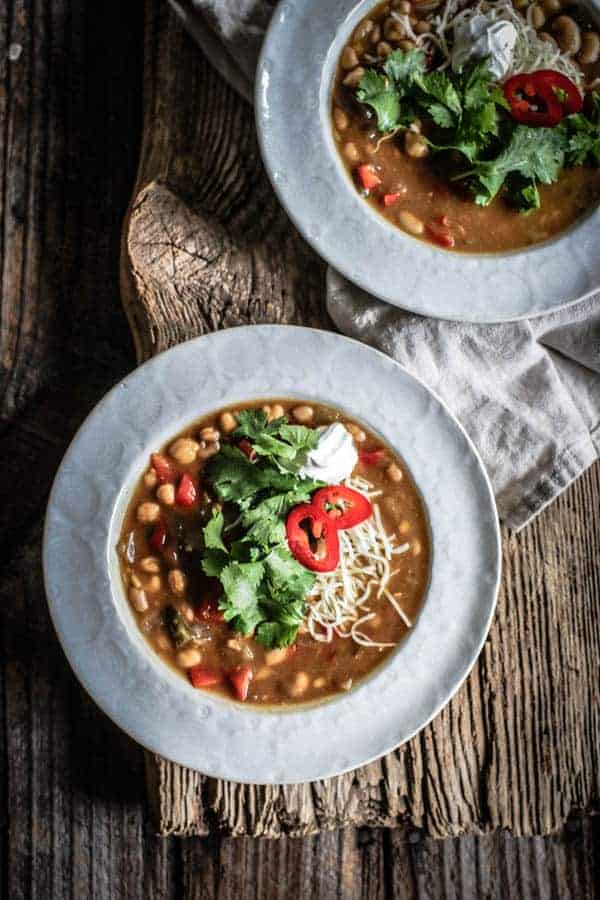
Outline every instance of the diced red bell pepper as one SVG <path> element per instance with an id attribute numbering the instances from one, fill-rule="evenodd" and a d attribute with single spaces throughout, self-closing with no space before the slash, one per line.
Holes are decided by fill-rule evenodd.
<path id="1" fill-rule="evenodd" d="M 167 530 L 166 526 L 163 522 L 159 522 L 154 527 L 149 540 L 150 545 L 157 551 L 160 552 L 164 549 L 167 541 Z"/>
<path id="2" fill-rule="evenodd" d="M 212 686 L 222 683 L 224 679 L 222 670 L 208 668 L 198 665 L 188 669 L 189 678 L 194 688 L 200 688 Z"/>
<path id="3" fill-rule="evenodd" d="M 228 672 L 228 678 L 233 689 L 235 695 L 238 700 L 242 702 L 246 700 L 248 694 L 250 682 L 253 676 L 253 669 L 248 665 L 236 667 Z"/>
<path id="4" fill-rule="evenodd" d="M 250 442 L 245 438 L 244 438 L 239 441 L 238 447 L 243 454 L 247 457 L 250 462 L 254 462 L 257 455 Z"/>
<path id="5" fill-rule="evenodd" d="M 449 249 L 455 245 L 455 240 L 454 236 L 448 227 L 443 225 L 436 221 L 426 224 L 426 233 L 431 240 L 441 246 Z"/>
<path id="6" fill-rule="evenodd" d="M 304 503 L 293 508 L 287 517 L 286 526 L 286 533 L 290 551 L 299 562 L 311 571 L 326 572 L 335 570 L 339 562 L 339 542 L 336 523 L 328 517 L 326 513 L 311 504 Z M 309 530 L 304 529 L 306 524 Z"/>
<path id="7" fill-rule="evenodd" d="M 387 208 L 387 207 L 391 206 L 399 200 L 402 195 L 398 192 L 394 193 L 384 194 L 382 198 L 383 205 Z"/>
<path id="8" fill-rule="evenodd" d="M 151 457 L 151 462 L 160 484 L 174 482 L 176 478 L 176 471 L 169 461 L 163 455 L 155 453 Z"/>
<path id="9" fill-rule="evenodd" d="M 374 448 L 370 450 L 359 450 L 359 462 L 364 465 L 374 465 L 383 461 L 386 454 L 385 448 Z"/>
<path id="10" fill-rule="evenodd" d="M 206 621 L 216 623 L 224 622 L 224 612 L 218 608 L 218 601 L 214 598 L 206 598 L 196 607 L 195 612 L 196 618 Z"/>
<path id="11" fill-rule="evenodd" d="M 177 489 L 175 500 L 177 505 L 185 507 L 190 507 L 196 502 L 198 494 L 198 490 L 194 481 L 188 473 L 184 473 L 182 476 Z"/>
<path id="12" fill-rule="evenodd" d="M 363 189 L 368 191 L 382 184 L 381 180 L 376 173 L 374 167 L 370 164 L 362 164 L 356 170 L 356 174 Z"/>
<path id="13" fill-rule="evenodd" d="M 371 504 L 367 497 L 357 491 L 342 485 L 332 485 L 318 490 L 312 497 L 312 504 L 318 509 L 323 511 L 338 529 L 347 529 L 359 524 L 369 518 L 374 513 Z"/>

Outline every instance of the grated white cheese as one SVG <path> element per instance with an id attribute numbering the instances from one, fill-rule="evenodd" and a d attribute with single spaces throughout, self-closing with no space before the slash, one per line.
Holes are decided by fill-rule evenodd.
<path id="1" fill-rule="evenodd" d="M 379 506 L 372 500 L 383 492 L 373 491 L 371 483 L 360 477 L 354 477 L 343 482 L 349 487 L 367 496 L 373 504 L 373 516 L 353 528 L 339 532 L 340 548 L 340 564 L 334 572 L 318 574 L 315 586 L 308 598 L 309 606 L 306 625 L 312 637 L 319 642 L 330 642 L 335 635 L 352 639 L 361 646 L 382 648 L 394 646 L 394 643 L 373 641 L 360 627 L 374 618 L 376 614 L 371 609 L 371 601 L 384 597 L 389 601 L 407 627 L 412 627 L 412 623 L 401 608 L 398 598 L 388 589 L 389 581 L 399 570 L 392 570 L 390 564 L 395 556 L 407 552 L 409 544 L 396 545 L 396 539 L 385 531 Z"/>

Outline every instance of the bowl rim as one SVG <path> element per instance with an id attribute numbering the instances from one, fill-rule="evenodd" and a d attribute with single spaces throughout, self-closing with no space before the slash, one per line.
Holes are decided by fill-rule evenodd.
<path id="1" fill-rule="evenodd" d="M 376 0 L 342 0 L 326 6 L 315 0 L 279 0 L 272 16 L 259 54 L 254 91 L 255 117 L 260 151 L 269 180 L 282 206 L 301 235 L 330 266 L 363 291 L 408 311 L 436 318 L 478 324 L 493 324 L 525 320 L 564 310 L 590 297 L 600 286 L 600 258 L 593 263 L 594 236 L 600 231 L 600 201 L 564 230 L 541 243 L 504 252 L 479 253 L 455 252 L 429 245 L 394 227 L 358 195 L 332 139 L 330 117 L 331 89 L 340 48 L 357 23 L 376 4 Z M 309 100 L 294 109 L 302 118 L 304 132 L 312 126 L 316 144 L 305 153 L 292 146 L 299 141 L 285 143 L 274 129 L 268 92 L 278 100 L 285 95 L 287 81 L 275 67 L 284 51 L 282 43 L 286 30 L 297 26 L 299 11 L 313 5 L 324 14 L 335 7 L 335 29 L 317 49 L 318 67 L 309 68 L 304 87 Z M 306 176 L 316 146 L 341 191 L 332 203 L 330 196 L 320 204 L 320 190 L 299 189 L 299 178 Z M 472 304 L 484 290 L 493 298 L 500 292 L 510 308 L 501 312 L 473 311 Z M 419 260 L 419 280 L 430 294 L 423 300 L 423 290 L 416 284 L 417 293 L 399 293 L 407 267 L 413 265 Z M 433 296 L 440 284 L 464 298 L 440 305 Z M 323 233 L 317 222 L 334 218 L 342 230 L 339 239 L 331 238 L 332 228 Z M 583 0 L 583 4 L 597 18 L 600 8 L 599 0 Z M 382 264 L 392 260 L 393 274 L 383 282 Z M 543 280 L 536 276 L 544 268 L 549 273 Z M 578 265 L 576 273 L 569 271 L 574 259 Z M 360 240 L 353 240 L 352 231 L 360 231 Z M 552 302 L 546 300 L 547 291 L 552 292 Z M 383 243 L 387 250 L 377 253 Z M 392 276 L 396 286 L 390 290 Z"/>
<path id="2" fill-rule="evenodd" d="M 445 706 L 471 671 L 486 638 L 496 605 L 501 573 L 501 549 L 497 514 L 489 479 L 478 454 L 461 425 L 429 388 L 384 354 L 357 341 L 327 332 L 295 326 L 240 326 L 196 338 L 155 357 L 116 385 L 90 413 L 72 440 L 53 484 L 44 526 L 43 549 L 44 578 L 51 617 L 69 663 L 88 694 L 119 727 L 148 749 L 209 775 L 249 783 L 294 783 L 337 775 L 378 758 L 416 734 Z M 459 634 L 469 647 L 450 684 L 446 684 L 417 726 L 372 753 L 329 754 L 327 764 L 298 759 L 286 772 L 285 762 L 273 768 L 264 759 L 247 766 L 248 759 L 239 753 L 233 766 L 217 756 L 198 756 L 191 743 L 211 731 L 237 747 L 239 726 L 251 727 L 254 742 L 280 762 L 298 738 L 298 716 L 302 727 L 330 728 L 333 715 L 341 723 L 351 707 L 364 708 L 367 694 L 385 698 L 384 681 L 397 677 L 398 655 L 417 642 L 418 627 L 376 674 L 362 681 L 349 693 L 315 706 L 290 707 L 283 711 L 248 708 L 204 694 L 202 698 L 152 651 L 135 624 L 125 631 L 124 651 L 134 650 L 133 662 L 123 660 L 123 616 L 132 618 L 121 581 L 110 568 L 111 542 L 120 529 L 120 514 L 143 469 L 138 465 L 149 447 L 160 446 L 158 434 L 152 429 L 134 443 L 136 458 L 123 459 L 117 446 L 103 453 L 97 441 L 114 420 L 114 413 L 133 409 L 138 400 L 133 394 L 151 387 L 168 389 L 169 361 L 176 361 L 172 372 L 200 366 L 197 361 L 228 345 L 238 349 L 254 341 L 256 358 L 262 358 L 266 339 L 279 341 L 282 347 L 314 346 L 313 359 L 320 359 L 323 347 L 353 361 L 358 353 L 365 369 L 385 367 L 386 376 L 434 410 L 433 426 L 454 439 L 461 454 L 467 454 L 465 481 L 482 520 L 467 531 L 478 542 L 482 534 L 492 571 L 480 578 L 475 611 L 476 633 Z M 153 705 L 159 688 L 165 692 L 161 718 L 171 728 L 184 727 L 184 749 L 143 716 L 160 707 Z M 142 716 L 119 698 L 127 686 L 154 692 Z M 104 503 L 100 492 L 115 458 L 129 476 Z M 290 723 L 283 749 L 270 743 L 259 720 Z M 93 510 L 99 508 L 91 538 L 86 537 L 89 524 L 68 520 L 74 503 Z M 72 474 L 86 472 L 85 460 L 95 459 L 96 471 L 73 495 Z M 92 574 L 91 601 L 81 609 L 79 585 L 75 579 Z M 432 547 L 432 584 L 443 566 L 435 542 Z M 115 621 L 103 623 L 93 610 L 103 602 Z M 186 720 L 192 700 L 201 710 L 189 729 Z M 158 413 L 162 432 L 178 433 L 168 418 Z M 261 392 L 250 391 L 256 397 L 277 396 L 271 388 Z M 94 541 L 100 526 L 104 529 L 100 549 Z M 218 409 L 227 403 L 210 400 L 207 409 Z M 350 410 L 360 420 L 370 421 L 362 410 Z M 108 676 L 95 655 L 110 663 Z M 313 393 L 302 390 L 296 395 L 305 399 Z M 53 533 L 57 526 L 63 529 L 58 541 Z M 203 412 L 191 414 L 186 422 L 199 418 Z M 392 442 L 412 470 L 405 453 Z M 182 401 L 192 412 L 189 396 Z M 330 397 L 329 403 L 345 408 Z M 107 590 L 109 599 L 98 599 Z M 430 503 L 427 487 L 423 496 Z M 280 356 L 273 371 L 281 365 Z"/>

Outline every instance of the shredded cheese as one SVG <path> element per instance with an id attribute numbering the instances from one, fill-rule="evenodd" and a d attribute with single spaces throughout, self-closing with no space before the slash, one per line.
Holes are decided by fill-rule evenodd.
<path id="1" fill-rule="evenodd" d="M 561 72 L 581 87 L 583 72 L 571 59 L 569 54 L 562 52 L 555 44 L 541 39 L 538 33 L 531 23 L 530 6 L 525 17 L 513 7 L 511 0 L 478 0 L 474 4 L 467 0 L 447 0 L 442 7 L 441 13 L 429 19 L 434 33 L 437 37 L 437 45 L 444 59 L 439 68 L 443 69 L 448 67 L 450 63 L 452 36 L 456 25 L 465 22 L 478 15 L 484 15 L 492 22 L 503 20 L 511 22 L 517 31 L 517 35 L 512 64 L 505 77 L 545 69 L 551 69 Z M 413 38 L 418 46 L 423 46 L 423 38 L 432 37 L 426 34 Z"/>
<path id="2" fill-rule="evenodd" d="M 347 486 L 367 496 L 372 502 L 373 516 L 353 528 L 339 532 L 340 548 L 340 564 L 334 572 L 318 574 L 315 586 L 308 598 L 307 628 L 312 637 L 318 642 L 331 642 L 334 636 L 351 639 L 360 646 L 382 648 L 395 646 L 394 642 L 376 642 L 360 627 L 373 620 L 376 614 L 371 608 L 372 602 L 383 597 L 388 600 L 407 627 L 412 627 L 411 621 L 401 608 L 398 594 L 394 595 L 389 589 L 389 581 L 399 571 L 390 567 L 395 557 L 409 551 L 410 544 L 397 545 L 396 538 L 385 531 L 379 505 L 372 501 L 383 492 L 372 490 L 372 485 L 365 478 L 355 477 L 344 482 Z"/>

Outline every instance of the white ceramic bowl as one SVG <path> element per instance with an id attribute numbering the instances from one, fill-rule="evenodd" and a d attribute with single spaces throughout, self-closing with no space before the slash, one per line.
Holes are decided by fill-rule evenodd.
<path id="1" fill-rule="evenodd" d="M 495 605 L 500 569 L 499 535 L 495 507 L 487 476 L 469 438 L 437 397 L 388 357 L 366 346 L 328 332 L 281 326 L 253 326 L 219 332 L 185 343 L 146 363 L 115 387 L 96 407 L 73 440 L 56 477 L 47 512 L 44 541 L 44 567 L 49 607 L 60 641 L 78 678 L 100 707 L 129 734 L 146 747 L 180 763 L 216 777 L 256 783 L 298 782 L 331 776 L 382 755 L 421 729 L 451 697 L 471 668 L 485 639 Z M 122 586 L 116 549 L 125 508 L 152 452 L 188 423 L 221 406 L 276 395 L 322 401 L 347 411 L 381 434 L 404 458 L 423 496 L 433 537 L 431 580 L 423 610 L 413 631 L 383 667 L 349 693 L 317 706 L 269 710 L 243 706 L 195 689 L 154 654 L 137 627 Z"/>
<path id="2" fill-rule="evenodd" d="M 255 102 L 258 133 L 265 166 L 278 197 L 302 235 L 326 261 L 355 284 L 379 298 L 416 313 L 442 318 L 480 323 L 506 321 L 548 313 L 581 299 L 600 287 L 600 208 L 595 210 L 557 238 L 528 249 L 499 254 L 469 254 L 446 251 L 413 238 L 388 223 L 359 196 L 340 159 L 332 137 L 330 119 L 332 87 L 339 54 L 358 22 L 376 5 L 376 0 L 282 0 L 273 15 L 257 69 Z M 598 13 L 599 0 L 588 0 L 588 5 Z"/>

